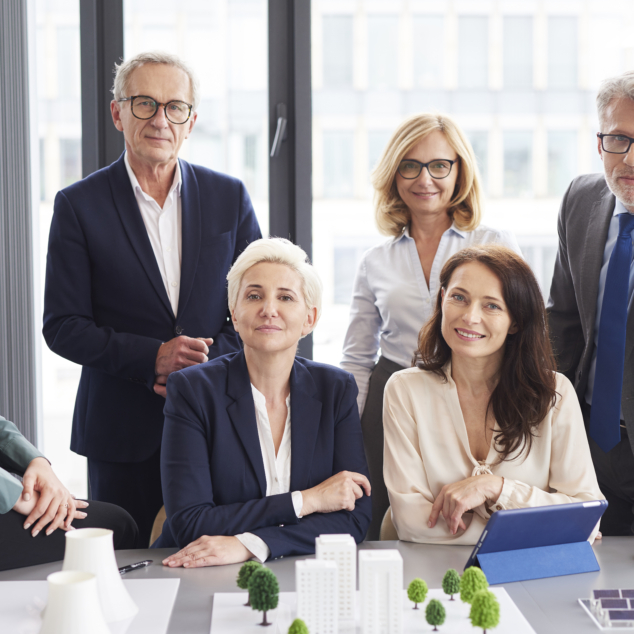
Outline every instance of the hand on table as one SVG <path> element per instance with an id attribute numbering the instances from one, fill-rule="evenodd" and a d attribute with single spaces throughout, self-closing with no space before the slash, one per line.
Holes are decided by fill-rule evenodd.
<path id="1" fill-rule="evenodd" d="M 317 512 L 326 513 L 342 510 L 354 511 L 356 500 L 362 497 L 364 492 L 368 497 L 371 493 L 371 486 L 369 480 L 363 475 L 355 472 L 343 471 L 325 480 L 320 484 L 310 489 L 302 491 L 303 504 L 300 516 L 301 517 Z"/>
<path id="2" fill-rule="evenodd" d="M 213 344 L 213 338 L 192 338 L 184 336 L 179 336 L 161 345 L 157 354 L 155 366 L 156 379 L 154 386 L 154 391 L 165 398 L 167 378 L 172 372 L 208 361 L 209 346 Z"/>
<path id="3" fill-rule="evenodd" d="M 429 518 L 428 525 L 431 529 L 436 525 L 439 515 L 442 515 L 446 522 L 452 535 L 456 534 L 459 529 L 466 530 L 466 525 L 462 517 L 464 513 L 485 503 L 492 503 L 496 502 L 502 491 L 504 481 L 502 477 L 491 475 L 479 475 L 470 477 L 452 484 L 444 486 L 435 500 Z"/>
<path id="4" fill-rule="evenodd" d="M 83 519 L 87 515 L 78 509 L 87 507 L 88 503 L 74 498 L 59 480 L 45 458 L 39 457 L 31 461 L 25 472 L 23 479 L 23 492 L 13 508 L 19 513 L 27 516 L 24 526 L 25 530 L 35 524 L 31 532 L 34 537 L 49 523 L 45 534 L 49 535 L 60 526 L 63 530 L 72 530 L 71 522 L 75 519 Z"/>
<path id="5" fill-rule="evenodd" d="M 240 563 L 252 558 L 253 554 L 234 536 L 202 536 L 178 552 L 163 560 L 163 565 L 170 567 L 179 567 L 192 568 Z"/>

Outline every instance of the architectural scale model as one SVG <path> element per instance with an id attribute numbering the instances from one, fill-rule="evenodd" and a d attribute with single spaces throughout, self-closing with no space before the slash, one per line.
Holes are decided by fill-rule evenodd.
<path id="1" fill-rule="evenodd" d="M 356 593 L 356 566 L 357 548 L 353 536 L 345 534 L 334 534 L 330 535 L 320 535 L 316 540 L 316 559 L 330 560 L 336 562 L 338 569 L 339 593 L 339 620 L 350 620 L 354 618 L 354 601 Z"/>
<path id="2" fill-rule="evenodd" d="M 297 617 L 303 620 L 311 634 L 337 634 L 338 630 L 339 603 L 338 586 L 338 567 L 336 562 L 322 559 L 296 561 L 296 578 Z"/>
<path id="3" fill-rule="evenodd" d="M 358 555 L 361 605 L 361 622 L 363 634 L 402 634 L 403 605 L 403 560 L 398 550 L 361 550 Z"/>
<path id="4" fill-rule="evenodd" d="M 590 607 L 597 621 L 605 628 L 630 628 L 634 627 L 634 589 L 598 589 L 593 591 L 590 601 Z"/>

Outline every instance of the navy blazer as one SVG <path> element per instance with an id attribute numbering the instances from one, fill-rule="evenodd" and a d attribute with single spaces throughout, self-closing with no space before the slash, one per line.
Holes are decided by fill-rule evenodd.
<path id="1" fill-rule="evenodd" d="M 164 399 L 153 392 L 156 355 L 161 344 L 179 335 L 214 338 L 209 357 L 219 356 L 240 349 L 240 342 L 228 317 L 226 279 L 229 267 L 248 243 L 262 236 L 248 195 L 241 181 L 181 160 L 182 256 L 178 314 L 175 318 L 122 156 L 115 163 L 58 192 L 50 231 L 46 275 L 43 334 L 51 350 L 83 367 L 74 410 L 71 450 L 98 461 L 139 462 L 147 459 L 159 449 L 162 435 Z"/>
<path id="2" fill-rule="evenodd" d="M 355 510 L 311 514 L 299 520 L 294 510 L 291 492 L 314 487 L 333 475 L 345 470 L 368 474 L 356 399 L 358 391 L 353 376 L 341 369 L 299 358 L 294 361 L 290 379 L 291 439 L 291 465 L 290 492 L 266 497 L 266 480 L 257 426 L 254 402 L 244 352 L 240 351 L 169 375 L 161 460 L 161 475 L 167 518 L 161 535 L 153 547 L 185 546 L 203 535 L 236 535 L 247 532 L 257 535 L 268 545 L 272 556 L 313 554 L 317 535 L 332 533 L 351 534 L 358 543 L 364 538 L 371 519 L 371 499 L 365 495 L 356 502 Z"/>

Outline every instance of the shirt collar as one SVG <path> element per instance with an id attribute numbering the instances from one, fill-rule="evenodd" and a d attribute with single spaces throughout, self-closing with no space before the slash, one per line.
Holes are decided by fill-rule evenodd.
<path id="1" fill-rule="evenodd" d="M 613 216 L 616 216 L 625 213 L 630 213 L 625 207 L 621 201 L 617 198 L 616 201 Z"/>
<path id="2" fill-rule="evenodd" d="M 127 151 L 126 150 L 124 157 L 124 163 L 134 191 L 139 191 L 146 200 L 153 200 L 148 194 L 143 191 L 134 172 L 129 163 Z M 180 166 L 178 159 L 177 159 L 175 172 L 173 181 L 168 194 L 168 199 L 176 189 L 177 196 L 181 196 L 181 190 L 182 182 Z"/>
<path id="3" fill-rule="evenodd" d="M 458 236 L 462 238 L 467 238 L 467 232 L 460 230 L 453 221 L 451 226 L 445 233 L 449 232 L 453 232 Z M 406 225 L 403 230 L 400 236 L 396 236 L 394 239 L 395 243 L 406 238 L 412 239 L 409 232 L 409 225 Z"/>

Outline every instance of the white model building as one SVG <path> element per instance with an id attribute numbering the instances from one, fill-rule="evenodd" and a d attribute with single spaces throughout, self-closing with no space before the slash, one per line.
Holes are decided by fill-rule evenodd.
<path id="1" fill-rule="evenodd" d="M 396 550 L 360 550 L 359 555 L 359 570 L 361 605 L 361 621 L 363 634 L 402 634 L 403 594 L 403 562 L 400 553 Z"/>
<path id="2" fill-rule="evenodd" d="M 310 634 L 338 634 L 338 574 L 336 562 L 331 561 L 313 559 L 296 561 L 296 581 L 297 617 L 301 619 L 306 623 Z"/>
<path id="3" fill-rule="evenodd" d="M 321 535 L 316 538 L 316 558 L 320 560 L 327 560 L 336 562 L 338 569 L 339 591 L 339 620 L 354 620 L 354 610 L 356 590 L 356 557 L 357 549 L 353 536 L 345 534 L 332 534 L 330 535 Z"/>

